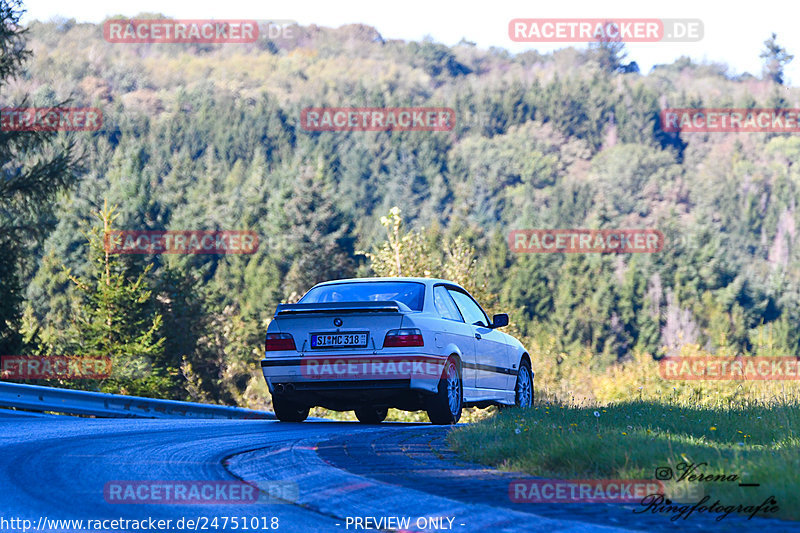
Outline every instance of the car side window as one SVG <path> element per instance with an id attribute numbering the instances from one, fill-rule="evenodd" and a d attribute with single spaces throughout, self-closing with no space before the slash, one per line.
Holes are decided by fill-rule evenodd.
<path id="1" fill-rule="evenodd" d="M 434 305 L 437 311 L 441 316 L 443 318 L 459 322 L 463 322 L 464 321 L 451 297 L 444 286 L 440 285 L 435 287 L 433 291 L 434 301 Z"/>
<path id="2" fill-rule="evenodd" d="M 487 318 L 486 316 L 479 306 L 465 293 L 452 289 L 447 290 L 452 297 L 461 313 L 464 317 L 467 323 L 475 325 L 480 325 L 488 327 Z"/>

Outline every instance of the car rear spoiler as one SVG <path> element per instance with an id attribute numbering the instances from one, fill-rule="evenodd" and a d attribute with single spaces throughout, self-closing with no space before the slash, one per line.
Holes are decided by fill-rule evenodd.
<path id="1" fill-rule="evenodd" d="M 403 303 L 398 301 L 371 301 L 367 302 L 343 302 L 296 304 L 278 304 L 274 317 L 293 315 L 301 315 L 333 313 L 337 314 L 360 313 L 402 313 L 411 312 L 411 309 Z"/>

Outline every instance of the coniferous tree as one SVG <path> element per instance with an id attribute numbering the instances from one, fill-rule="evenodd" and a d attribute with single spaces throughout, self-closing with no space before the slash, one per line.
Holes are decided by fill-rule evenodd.
<path id="1" fill-rule="evenodd" d="M 102 383 L 102 390 L 149 396 L 170 396 L 170 375 L 177 376 L 177 369 L 165 364 L 161 331 L 163 321 L 155 306 L 153 292 L 148 286 L 148 273 L 153 265 L 148 265 L 136 275 L 131 266 L 108 251 L 114 237 L 111 233 L 117 215 L 114 208 L 105 206 L 97 215 L 100 225 L 93 225 L 86 234 L 90 268 L 87 276 L 73 276 L 67 268 L 67 274 L 76 287 L 77 299 L 73 321 L 64 341 L 75 355 L 98 357 L 108 357 L 111 361 L 111 376 Z"/>
<path id="2" fill-rule="evenodd" d="M 0 132 L 0 166 L 2 173 L 0 180 L 0 353 L 9 354 L 18 353 L 22 348 L 22 338 L 19 332 L 23 297 L 22 277 L 24 269 L 28 268 L 31 251 L 54 225 L 53 206 L 59 194 L 73 185 L 80 165 L 74 142 L 53 132 L 37 131 L 18 131 L 2 128 Z M 20 18 L 24 12 L 20 0 L 0 0 L 0 95 L 4 92 L 8 83 L 21 74 L 23 66 L 32 54 L 26 47 L 26 30 L 20 26 Z M 26 107 L 26 101 L 16 103 L 21 107 Z"/>
<path id="3" fill-rule="evenodd" d="M 784 83 L 784 67 L 793 60 L 794 55 L 788 53 L 786 49 L 777 43 L 777 35 L 773 32 L 770 38 L 764 41 L 765 49 L 761 52 L 760 56 L 764 61 L 763 73 L 764 77 L 780 85 Z"/>

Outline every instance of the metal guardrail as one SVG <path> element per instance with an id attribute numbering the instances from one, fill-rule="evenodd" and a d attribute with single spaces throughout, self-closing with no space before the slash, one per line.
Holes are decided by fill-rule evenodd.
<path id="1" fill-rule="evenodd" d="M 0 407 L 10 407 L 41 412 L 50 412 L 113 418 L 179 418 L 202 419 L 275 419 L 274 413 L 234 407 L 168 400 L 48 387 L 33 385 L 0 382 Z"/>

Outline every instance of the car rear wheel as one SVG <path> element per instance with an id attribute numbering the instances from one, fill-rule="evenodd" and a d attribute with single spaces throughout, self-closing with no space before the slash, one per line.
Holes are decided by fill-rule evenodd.
<path id="1" fill-rule="evenodd" d="M 278 396 L 273 396 L 273 409 L 279 421 L 284 422 L 303 422 L 308 416 L 310 408 L 297 403 Z"/>
<path id="2" fill-rule="evenodd" d="M 515 387 L 515 405 L 518 407 L 532 407 L 534 396 L 533 382 L 533 378 L 529 362 L 523 360 L 520 364 Z"/>
<path id="3" fill-rule="evenodd" d="M 366 424 L 378 424 L 384 421 L 388 413 L 388 408 L 379 408 L 371 406 L 366 406 L 356 409 L 355 410 L 355 415 L 360 422 Z"/>
<path id="4" fill-rule="evenodd" d="M 447 360 L 443 374 L 439 381 L 438 392 L 429 398 L 427 408 L 427 413 L 431 422 L 437 425 L 447 425 L 457 423 L 461 417 L 463 405 L 463 387 L 460 368 L 457 359 L 452 357 Z"/>

